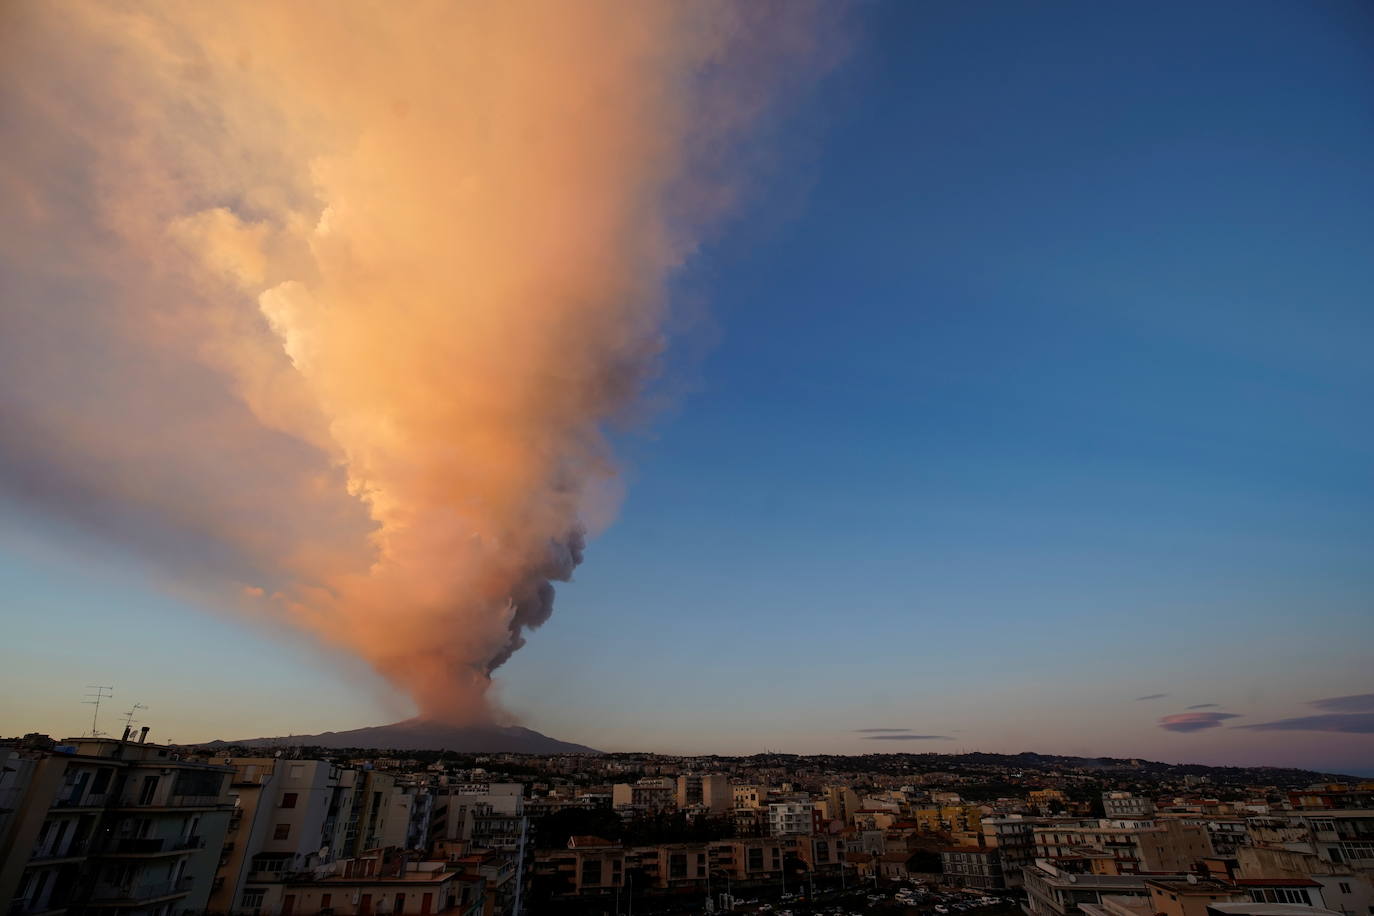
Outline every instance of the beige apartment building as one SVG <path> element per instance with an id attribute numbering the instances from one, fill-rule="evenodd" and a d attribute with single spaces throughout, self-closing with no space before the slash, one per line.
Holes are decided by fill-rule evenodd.
<path id="1" fill-rule="evenodd" d="M 353 778 L 329 762 L 268 757 L 223 757 L 216 761 L 234 769 L 229 791 L 234 804 L 209 904 L 210 909 L 224 913 L 261 907 L 284 876 L 335 860 L 345 845 L 349 815 L 353 807 Z"/>
<path id="2" fill-rule="evenodd" d="M 11 916 L 64 913 L 69 909 L 99 908 L 122 913 L 155 916 L 205 908 L 229 815 L 228 780 L 230 769 L 182 759 L 175 748 L 146 743 L 146 728 L 137 741 L 108 738 L 69 738 L 60 744 L 38 735 L 0 745 L 0 898 L 7 902 Z"/>
<path id="3" fill-rule="evenodd" d="M 919 829 L 926 832 L 949 831 L 953 832 L 970 831 L 981 832 L 982 810 L 975 805 L 944 805 L 919 807 L 914 810 L 913 817 Z"/>
<path id="4" fill-rule="evenodd" d="M 677 781 L 669 777 L 645 777 L 632 784 L 620 783 L 612 785 L 612 802 L 614 808 L 634 808 L 646 810 L 667 810 L 675 806 L 677 798 Z"/>
<path id="5" fill-rule="evenodd" d="M 1187 871 L 1197 860 L 1214 855 L 1210 835 L 1205 826 L 1176 820 L 1147 821 L 1102 819 L 1037 825 L 1034 829 L 1036 858 L 1064 864 L 1078 863 L 1084 870 L 1103 875 L 1126 875 L 1146 872 L 1169 873 Z"/>
<path id="6" fill-rule="evenodd" d="M 678 776 L 676 790 L 676 804 L 679 809 L 704 808 L 714 815 L 725 815 L 735 806 L 735 797 L 733 787 L 729 784 L 728 777 L 722 774 L 687 774 Z"/>
<path id="7" fill-rule="evenodd" d="M 336 916 L 482 916 L 486 907 L 485 880 L 479 875 L 460 871 L 441 861 L 415 861 L 396 849 L 377 849 L 360 856 L 334 863 L 327 871 L 317 876 L 286 880 L 280 888 L 280 904 L 263 910 L 272 916 L 309 916 L 329 911 Z"/>

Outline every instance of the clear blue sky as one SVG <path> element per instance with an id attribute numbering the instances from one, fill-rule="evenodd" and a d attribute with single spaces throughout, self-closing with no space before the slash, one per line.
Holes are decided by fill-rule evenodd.
<path id="1" fill-rule="evenodd" d="M 1370 733 L 1235 728 L 1322 713 L 1311 701 L 1374 692 L 1374 217 L 1374 15 L 1366 4 L 1264 2 L 987 4 L 899 2 L 857 6 L 854 45 L 840 69 L 792 110 L 771 140 L 766 181 L 680 279 L 680 297 L 710 312 L 682 332 L 663 387 L 670 403 L 647 427 L 618 434 L 629 490 L 618 522 L 595 542 L 551 620 L 501 672 L 503 701 L 542 731 L 612 749 L 712 751 L 1023 750 L 1368 769 L 1374 750 Z M 134 570 L 36 519 L 12 517 L 0 578 L 14 612 L 0 650 L 0 728 L 77 729 L 84 683 L 119 684 L 117 708 L 142 698 L 184 739 L 369 725 L 391 714 L 322 657 L 156 591 Z M 1202 703 L 1237 717 L 1189 733 L 1161 729 L 1157 720 Z M 894 726 L 949 739 L 871 743 L 853 729 Z M 167 664 L 147 673 L 149 652 Z"/>

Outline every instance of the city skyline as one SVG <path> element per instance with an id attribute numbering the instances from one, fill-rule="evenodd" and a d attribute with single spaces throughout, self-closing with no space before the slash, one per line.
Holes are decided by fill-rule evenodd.
<path id="1" fill-rule="evenodd" d="M 558 142 L 483 147 L 458 180 L 435 152 L 477 143 L 485 129 L 437 138 L 416 123 L 457 103 L 430 97 L 433 73 L 465 75 L 441 55 L 421 55 L 384 93 L 343 103 L 320 72 L 288 69 L 287 144 L 265 127 L 236 150 L 271 173 L 261 186 L 177 146 L 119 144 L 182 103 L 179 71 L 153 66 L 83 16 L 62 56 L 8 55 L 11 157 L 0 183 L 21 206 L 0 218 L 0 574 L 6 635 L 0 646 L 0 733 L 86 731 L 85 683 L 116 685 L 105 722 L 139 701 L 158 741 L 190 742 L 348 729 L 473 708 L 597 749 L 684 753 L 1021 751 L 1374 773 L 1374 512 L 1371 337 L 1374 121 L 1368 12 L 1358 4 L 1157 4 L 1138 8 L 1069 2 L 1050 8 L 881 3 L 798 17 L 762 44 L 647 13 L 630 28 L 610 15 L 548 28 L 549 61 L 519 64 L 498 95 L 471 95 L 500 142 L 553 123 Z M 157 259 L 180 244 L 272 286 L 255 330 L 284 357 L 266 322 L 290 324 L 299 286 L 368 318 L 318 340 L 335 362 L 308 381 L 331 423 L 302 420 L 283 402 L 238 413 L 263 350 L 223 346 L 220 304 L 254 300 Z M 371 262 L 319 254 L 297 280 L 299 207 L 385 265 L 379 287 L 446 304 L 465 295 L 449 249 L 472 247 L 468 271 L 496 307 L 370 312 Z M 519 541 L 520 559 L 460 576 L 448 518 L 468 473 L 502 497 L 479 513 L 484 544 Z M 246 13 L 210 43 L 200 104 L 256 131 L 263 100 L 235 82 Z M 358 586 L 381 532 L 432 524 L 395 575 Z M 482 423 L 484 461 L 456 462 L 441 394 L 456 390 Z M 357 118 L 388 118 L 354 158 L 297 160 Z M 189 184 L 120 185 L 105 169 L 146 159 Z M 383 445 L 351 398 L 405 426 L 414 456 Z M 147 291 L 171 289 L 206 307 L 193 323 L 146 306 Z M 496 397 L 451 366 L 457 352 L 503 383 Z M 294 199 L 323 189 L 367 207 L 312 210 Z M 149 106 L 80 120 L 93 102 L 139 97 Z M 468 193 L 480 226 L 427 201 L 431 190 L 448 204 Z M 560 372 L 585 384 L 551 419 L 544 397 L 565 393 Z M 86 220 L 112 193 L 132 203 L 105 222 Z M 605 52 L 581 82 L 566 77 L 589 46 Z M 380 72 L 392 45 L 349 50 Z M 107 82 L 81 49 L 121 62 Z M 5 13 L 50 40 L 54 23 Z M 403 498 L 364 505 L 372 483 Z M 288 40 L 249 56 L 268 68 Z M 477 327 L 471 348 L 435 346 Z M 509 249 L 519 242 L 538 256 L 531 271 Z M 396 22 L 397 47 L 424 23 Z M 413 235 L 426 265 L 407 274 Z"/>

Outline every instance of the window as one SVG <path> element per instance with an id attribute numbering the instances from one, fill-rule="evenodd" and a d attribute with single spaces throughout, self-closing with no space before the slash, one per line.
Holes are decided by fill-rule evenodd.
<path id="1" fill-rule="evenodd" d="M 283 794 L 280 806 L 282 808 L 295 808 L 298 800 L 298 793 L 290 792 Z"/>
<path id="2" fill-rule="evenodd" d="M 274 832 L 273 840 L 285 840 L 289 838 L 290 832 L 290 824 L 276 824 Z"/>
<path id="3" fill-rule="evenodd" d="M 265 890 L 248 890 L 243 893 L 240 903 L 241 907 L 250 909 L 259 907 L 262 905 L 265 895 Z"/>
<path id="4" fill-rule="evenodd" d="M 1263 888 L 1252 891 L 1251 896 L 1257 902 L 1307 905 L 1309 901 L 1305 890 L 1279 887 L 1280 888 Z"/>
<path id="5" fill-rule="evenodd" d="M 332 893 L 322 893 L 320 903 L 321 908 L 329 908 L 332 904 Z"/>
<path id="6" fill-rule="evenodd" d="M 147 805 L 151 804 L 159 779 L 157 775 L 146 775 L 144 779 L 138 802 L 139 805 Z"/>
<path id="7" fill-rule="evenodd" d="M 1351 885 L 1346 882 L 1340 882 L 1339 887 L 1340 893 L 1349 895 L 1351 892 Z"/>

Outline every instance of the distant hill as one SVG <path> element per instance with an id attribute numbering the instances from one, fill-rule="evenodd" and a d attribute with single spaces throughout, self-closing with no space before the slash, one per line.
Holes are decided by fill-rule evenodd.
<path id="1" fill-rule="evenodd" d="M 517 726 L 476 725 L 459 727 L 415 718 L 393 724 L 317 734 L 209 742 L 197 746 L 215 748 L 233 746 L 309 746 L 336 749 L 350 748 L 388 750 L 445 750 L 463 753 L 596 754 L 602 753 L 582 745 L 558 740 L 529 729 Z"/>
<path id="2" fill-rule="evenodd" d="M 861 755 L 801 755 L 767 752 L 744 758 L 756 764 L 772 764 L 790 767 L 801 761 L 846 772 L 902 772 L 908 769 L 976 774 L 999 770 L 1042 773 L 1075 772 L 1151 782 L 1166 781 L 1187 776 L 1206 777 L 1214 783 L 1230 785 L 1274 785 L 1298 787 L 1324 782 L 1359 783 L 1362 777 L 1356 775 L 1270 766 L 1222 766 L 1154 761 L 1138 758 L 1092 758 L 1031 752 L 1009 754 L 974 751 L 962 753 L 876 753 Z"/>

